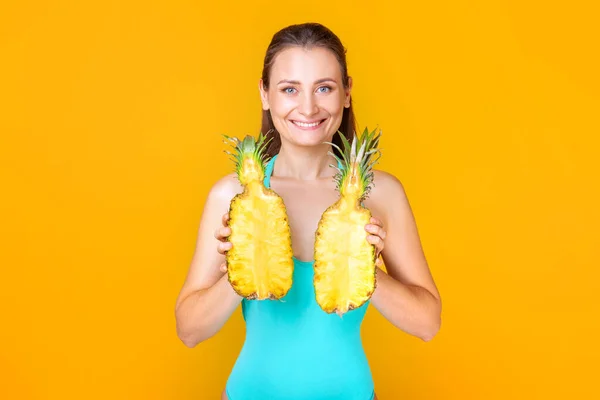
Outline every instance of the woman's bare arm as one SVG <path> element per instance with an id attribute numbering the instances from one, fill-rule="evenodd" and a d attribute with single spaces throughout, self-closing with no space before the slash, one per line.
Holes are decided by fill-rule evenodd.
<path id="1" fill-rule="evenodd" d="M 220 268 L 225 261 L 225 244 L 218 239 L 226 225 L 227 213 L 231 199 L 242 190 L 234 174 L 230 174 L 220 180 L 212 187 L 207 199 L 199 226 L 195 250 L 187 276 L 176 302 L 175 312 L 177 335 L 184 344 L 189 347 L 194 347 L 199 343 L 211 337 L 218 332 L 238 306 L 242 299 L 232 288 L 225 275 Z"/>
<path id="2" fill-rule="evenodd" d="M 425 341 L 431 340 L 441 328 L 441 297 L 435 284 L 422 248 L 414 216 L 402 184 L 392 175 L 376 170 L 375 180 L 377 189 L 374 189 L 371 203 L 377 218 L 383 222 L 384 249 L 381 254 L 388 274 L 377 267 L 377 287 L 372 297 L 372 303 L 385 318 L 398 328 Z"/>

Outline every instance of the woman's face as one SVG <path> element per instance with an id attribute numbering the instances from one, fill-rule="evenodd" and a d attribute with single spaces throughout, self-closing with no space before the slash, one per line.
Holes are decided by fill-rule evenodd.
<path id="1" fill-rule="evenodd" d="M 259 85 L 263 110 L 270 110 L 274 125 L 281 136 L 282 142 L 286 141 L 299 146 L 312 146 L 321 144 L 326 141 L 330 141 L 341 125 L 344 108 L 350 106 L 351 78 L 347 89 L 343 86 L 340 66 L 335 56 L 330 50 L 318 47 L 308 50 L 298 47 L 291 47 L 280 52 L 276 57 L 270 73 L 270 87 L 265 92 L 261 78 Z"/>

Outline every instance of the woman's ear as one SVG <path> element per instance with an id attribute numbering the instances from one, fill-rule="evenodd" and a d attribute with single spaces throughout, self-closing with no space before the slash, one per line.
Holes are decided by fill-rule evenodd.
<path id="1" fill-rule="evenodd" d="M 352 78 L 352 77 L 349 76 L 348 79 L 348 87 L 347 87 L 345 92 L 346 92 L 344 107 L 347 108 L 351 107 L 350 106 L 351 97 L 352 83 L 353 85 Z"/>
<path id="2" fill-rule="evenodd" d="M 262 77 L 259 81 L 259 89 L 261 100 L 263 110 L 269 110 L 268 93 L 268 92 L 264 87 Z"/>

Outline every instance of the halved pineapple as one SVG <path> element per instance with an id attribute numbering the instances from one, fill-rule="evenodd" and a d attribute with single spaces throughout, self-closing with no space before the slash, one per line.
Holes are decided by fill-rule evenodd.
<path id="1" fill-rule="evenodd" d="M 248 134 L 242 141 L 224 135 L 235 147 L 235 153 L 225 152 L 233 156 L 239 181 L 244 187 L 244 191 L 234 197 L 231 201 L 229 210 L 231 234 L 228 239 L 233 245 L 226 255 L 228 279 L 235 291 L 241 296 L 247 299 L 279 299 L 286 295 L 291 287 L 294 267 L 291 240 L 291 233 L 284 203 L 281 197 L 263 184 L 266 162 L 265 151 L 267 143 L 261 133 L 257 140 Z"/>
<path id="2" fill-rule="evenodd" d="M 366 303 L 374 292 L 376 285 L 376 256 L 375 247 L 366 240 L 368 233 L 365 229 L 371 218 L 371 212 L 361 204 L 370 191 L 373 178 L 372 168 L 381 155 L 377 147 L 381 134 L 369 133 L 366 128 L 362 135 L 354 137 L 351 145 L 344 135 L 340 133 L 343 145 L 343 150 L 333 143 L 329 143 L 340 151 L 341 157 L 329 152 L 338 161 L 337 172 L 335 178 L 340 196 L 339 200 L 323 213 L 316 232 L 314 255 L 314 276 L 313 280 L 317 303 L 326 312 L 341 315 Z"/>

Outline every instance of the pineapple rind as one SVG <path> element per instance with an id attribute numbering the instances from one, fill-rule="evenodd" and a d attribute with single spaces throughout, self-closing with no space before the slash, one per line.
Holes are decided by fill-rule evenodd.
<path id="1" fill-rule="evenodd" d="M 334 179 L 341 198 L 323 213 L 318 225 L 315 241 L 315 274 L 313 281 L 317 303 L 326 312 L 341 315 L 366 303 L 372 295 L 376 287 L 376 248 L 366 240 L 368 234 L 364 228 L 370 222 L 371 212 L 362 204 L 370 192 L 374 176 L 372 168 L 381 155 L 377 147 L 381 133 L 376 134 L 376 129 L 370 133 L 366 128 L 361 136 L 355 135 L 351 144 L 341 132 L 342 148 L 330 142 L 339 152 L 339 156 L 332 152 L 328 153 L 338 161 L 337 172 Z"/>
<path id="2" fill-rule="evenodd" d="M 285 296 L 293 284 L 293 263 L 291 239 L 291 235 L 285 206 L 282 199 L 271 190 L 257 184 L 251 189 L 247 189 L 232 200 L 229 211 L 230 215 L 229 225 L 232 232 L 228 239 L 233 244 L 232 249 L 228 251 L 226 256 L 228 279 L 235 292 L 245 298 L 252 300 L 279 299 Z"/>
<path id="3" fill-rule="evenodd" d="M 371 214 L 369 210 L 361 206 L 355 208 L 351 210 L 344 210 L 338 202 L 325 211 L 317 228 L 315 243 L 314 283 L 316 300 L 319 306 L 326 312 L 341 315 L 366 303 L 373 293 L 376 287 L 376 281 L 375 250 L 374 246 L 367 242 L 364 227 L 369 221 Z"/>
<path id="4" fill-rule="evenodd" d="M 234 153 L 225 151 L 231 156 L 239 182 L 244 186 L 244 191 L 233 198 L 230 203 L 229 210 L 231 233 L 227 240 L 233 243 L 232 249 L 226 253 L 227 275 L 231 286 L 237 294 L 249 300 L 279 299 L 285 296 L 292 285 L 294 264 L 289 223 L 284 202 L 274 191 L 265 187 L 263 181 L 268 158 L 265 151 L 269 142 L 262 133 L 256 139 L 248 134 L 243 140 L 222 135 L 228 140 L 224 143 L 234 144 Z"/>

